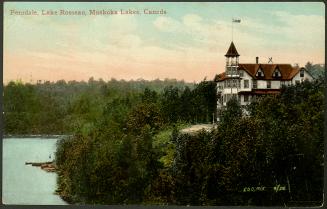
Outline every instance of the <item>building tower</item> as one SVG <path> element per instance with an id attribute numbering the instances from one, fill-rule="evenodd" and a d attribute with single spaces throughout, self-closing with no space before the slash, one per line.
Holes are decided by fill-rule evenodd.
<path id="1" fill-rule="evenodd" d="M 223 83 L 219 83 L 217 87 L 217 121 L 221 120 L 220 119 L 220 114 L 219 110 L 222 110 L 226 105 L 229 100 L 234 96 L 237 100 L 238 98 L 238 90 L 240 87 L 240 76 L 238 71 L 239 61 L 239 55 L 233 42 L 234 41 L 232 41 L 228 50 L 226 54 L 225 55 L 226 59 L 226 63 L 224 75 L 224 78 L 219 78 L 225 81 Z"/>

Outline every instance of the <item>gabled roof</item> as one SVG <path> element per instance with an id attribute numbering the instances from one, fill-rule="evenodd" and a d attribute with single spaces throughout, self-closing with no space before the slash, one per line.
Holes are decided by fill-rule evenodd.
<path id="1" fill-rule="evenodd" d="M 233 42 L 231 42 L 231 44 L 226 54 L 224 55 L 227 57 L 236 57 L 240 56 L 237 51 L 235 46 Z"/>
<path id="2" fill-rule="evenodd" d="M 281 73 L 281 77 L 278 79 L 283 80 L 290 80 L 300 71 L 299 67 L 294 67 L 289 64 L 239 64 L 239 68 L 237 69 L 241 69 L 245 71 L 251 76 L 255 79 L 271 80 L 275 79 L 277 79 L 273 77 L 273 73 L 277 67 Z M 256 73 L 260 67 L 264 73 L 264 77 L 258 78 L 256 77 Z"/>
<path id="3" fill-rule="evenodd" d="M 247 72 L 253 79 L 258 80 L 256 79 L 265 80 L 290 80 L 298 73 L 299 73 L 300 69 L 306 69 L 304 68 L 294 67 L 289 64 L 239 64 L 238 70 L 243 70 Z M 226 79 L 227 78 L 225 72 L 222 73 L 215 76 L 214 81 L 222 81 Z M 277 67 L 279 70 L 282 76 L 277 78 L 273 77 L 273 73 Z M 260 67 L 264 73 L 264 77 L 256 77 L 256 74 L 259 69 Z"/>

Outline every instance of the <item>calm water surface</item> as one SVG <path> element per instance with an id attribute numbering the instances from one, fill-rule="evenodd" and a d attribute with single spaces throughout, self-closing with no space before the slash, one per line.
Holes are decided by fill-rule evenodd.
<path id="1" fill-rule="evenodd" d="M 58 139 L 25 138 L 24 138 L 8 138 L 3 140 L 3 175 L 2 184 L 3 182 L 2 198 L 3 204 L 22 204 L 45 205 L 62 205 L 67 204 L 59 196 L 54 194 L 56 187 L 56 181 L 57 173 L 49 173 L 43 170 L 39 167 L 34 167 L 30 165 L 25 165 L 25 161 L 32 162 L 39 162 L 52 161 L 54 157 L 54 153 L 56 148 L 56 143 Z"/>

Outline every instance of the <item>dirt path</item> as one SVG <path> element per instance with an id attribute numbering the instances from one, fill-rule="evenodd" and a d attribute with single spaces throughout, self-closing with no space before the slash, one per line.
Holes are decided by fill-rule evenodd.
<path id="1" fill-rule="evenodd" d="M 182 129 L 180 132 L 185 133 L 194 133 L 199 131 L 203 129 L 207 131 L 209 131 L 213 128 L 216 128 L 216 125 L 210 124 L 196 124 L 198 125 L 193 125 L 187 128 Z"/>

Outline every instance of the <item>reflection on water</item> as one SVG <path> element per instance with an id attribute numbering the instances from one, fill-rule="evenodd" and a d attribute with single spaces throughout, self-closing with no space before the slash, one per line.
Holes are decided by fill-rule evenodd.
<path id="1" fill-rule="evenodd" d="M 34 167 L 30 165 L 25 165 L 25 161 L 32 162 L 39 162 L 52 161 L 55 155 L 54 154 L 56 147 L 56 143 L 57 139 L 24 138 L 9 138 L 7 139 L 3 139 L 3 175 L 2 184 L 3 182 L 2 198 L 3 204 L 22 204 L 45 205 L 60 205 L 67 204 L 59 196 L 54 194 L 56 187 L 56 173 L 49 173 L 43 170 L 38 167 Z"/>

